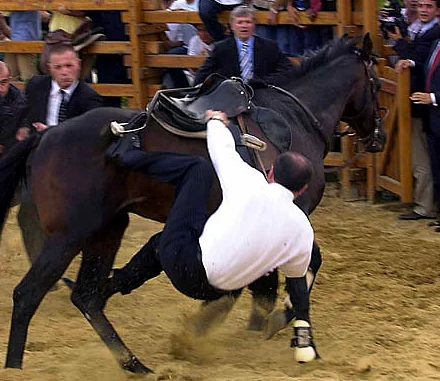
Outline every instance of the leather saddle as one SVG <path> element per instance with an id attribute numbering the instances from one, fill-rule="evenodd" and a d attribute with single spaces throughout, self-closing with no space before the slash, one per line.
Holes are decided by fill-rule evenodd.
<path id="1" fill-rule="evenodd" d="M 250 108 L 250 103 L 251 95 L 248 88 L 241 80 L 227 79 L 217 74 L 213 74 L 200 86 L 189 88 L 165 90 L 159 91 L 158 98 L 153 111 L 156 115 L 173 125 L 177 125 L 181 129 L 185 131 L 194 132 L 205 130 L 205 113 L 207 109 L 220 110 L 225 112 L 229 118 L 233 118 L 242 113 L 247 112 Z"/>
<path id="2" fill-rule="evenodd" d="M 235 129 L 240 132 L 233 133 L 238 151 L 244 150 L 237 136 L 244 133 L 252 135 L 267 143 L 267 148 L 260 156 L 267 171 L 278 154 L 290 148 L 292 136 L 291 127 L 283 117 L 272 110 L 254 105 L 251 101 L 253 96 L 253 90 L 240 79 L 227 79 L 217 74 L 213 74 L 200 86 L 190 88 L 163 90 L 157 94 L 157 101 L 150 105 L 153 118 L 164 128 L 170 132 L 181 136 L 203 138 L 206 130 L 205 113 L 208 109 L 224 111 L 227 115 Z"/>

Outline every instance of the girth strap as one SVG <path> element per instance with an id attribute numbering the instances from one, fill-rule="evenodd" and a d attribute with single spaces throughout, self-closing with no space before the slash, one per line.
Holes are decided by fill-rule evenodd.
<path id="1" fill-rule="evenodd" d="M 244 114 L 237 115 L 237 120 L 243 135 L 245 134 L 249 134 L 265 142 L 266 142 L 266 150 L 264 151 L 263 158 L 258 149 L 252 149 L 252 153 L 254 158 L 254 162 L 256 166 L 259 166 L 259 168 L 267 180 L 267 174 L 266 170 L 269 169 L 279 152 L 267 139 L 258 126 L 250 117 Z"/>

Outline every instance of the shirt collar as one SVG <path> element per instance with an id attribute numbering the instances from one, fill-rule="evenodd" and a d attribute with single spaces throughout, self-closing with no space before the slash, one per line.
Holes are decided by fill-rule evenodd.
<path id="1" fill-rule="evenodd" d="M 251 52 L 254 44 L 254 41 L 255 39 L 253 35 L 246 41 L 246 42 L 251 50 Z M 236 37 L 234 37 L 237 45 L 238 51 L 241 51 L 243 45 L 243 41 Z"/>
<path id="2" fill-rule="evenodd" d="M 422 23 L 419 19 L 413 22 L 408 28 L 410 34 L 414 39 L 413 35 L 414 36 L 418 33 L 424 34 L 425 33 L 436 25 L 440 21 L 437 17 L 427 23 Z"/>
<path id="3" fill-rule="evenodd" d="M 51 90 L 50 95 L 53 96 L 54 96 L 59 93 L 60 89 L 60 87 L 56 81 L 52 79 L 51 84 Z M 76 81 L 72 83 L 72 84 L 69 88 L 65 89 L 62 89 L 68 94 L 68 98 L 69 100 L 75 90 L 79 83 L 79 82 L 77 79 Z"/>
<path id="4" fill-rule="evenodd" d="M 271 183 L 269 183 L 269 187 L 270 185 L 274 191 L 274 192 L 278 194 L 280 198 L 285 199 L 291 202 L 293 202 L 294 198 L 294 196 L 292 192 L 291 191 L 280 184 L 275 182 Z"/>

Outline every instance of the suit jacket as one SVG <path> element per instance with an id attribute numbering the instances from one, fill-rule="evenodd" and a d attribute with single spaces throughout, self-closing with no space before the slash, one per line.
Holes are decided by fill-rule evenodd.
<path id="1" fill-rule="evenodd" d="M 32 129 L 32 123 L 39 122 L 46 124 L 48 103 L 51 89 L 51 76 L 47 75 L 38 75 L 29 80 L 25 91 L 28 104 L 28 107 L 26 115 L 26 125 Z M 103 101 L 101 96 L 93 89 L 84 82 L 80 80 L 76 88 L 70 98 L 67 107 L 67 117 L 68 119 L 82 114 L 94 108 L 101 107 L 103 106 Z"/>
<path id="2" fill-rule="evenodd" d="M 431 79 L 431 85 L 430 92 L 435 94 L 436 99 L 438 106 L 429 105 L 429 124 L 428 129 L 436 134 L 440 139 L 440 76 L 440 65 L 437 65 Z M 440 40 L 438 40 L 433 44 L 426 63 L 425 68 L 425 75 L 427 76 L 429 69 L 429 60 L 437 45 Z"/>
<path id="3" fill-rule="evenodd" d="M 273 84 L 280 84 L 284 71 L 293 69 L 293 65 L 290 61 L 279 49 L 276 42 L 255 36 L 254 43 L 254 78 Z M 195 77 L 195 85 L 203 82 L 211 73 L 218 73 L 228 78 L 234 76 L 238 77 L 241 75 L 237 45 L 234 37 L 230 37 L 216 43 L 211 53 L 202 65 L 197 71 Z"/>
<path id="4" fill-rule="evenodd" d="M 395 44 L 394 49 L 397 53 L 400 59 L 409 59 L 415 61 L 415 67 L 411 68 L 411 92 L 420 91 L 424 91 L 425 83 L 424 66 L 429 56 L 432 43 L 440 37 L 440 26 L 437 23 L 436 25 L 424 33 L 417 35 L 413 41 L 408 41 L 404 39 L 399 39 Z"/>
<path id="5" fill-rule="evenodd" d="M 24 126 L 24 121 L 27 105 L 27 103 L 23 93 L 18 88 L 11 84 L 8 92 L 5 97 L 0 95 L 0 143 L 4 148 L 4 154 L 18 141 L 15 138 L 18 128 Z"/>

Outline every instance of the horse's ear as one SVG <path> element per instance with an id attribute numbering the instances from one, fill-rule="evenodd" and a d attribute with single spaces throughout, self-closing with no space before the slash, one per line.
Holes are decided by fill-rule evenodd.
<path id="1" fill-rule="evenodd" d="M 369 56 L 371 56 L 373 49 L 373 42 L 371 38 L 370 33 L 366 33 L 363 40 L 363 49 L 365 53 Z"/>

